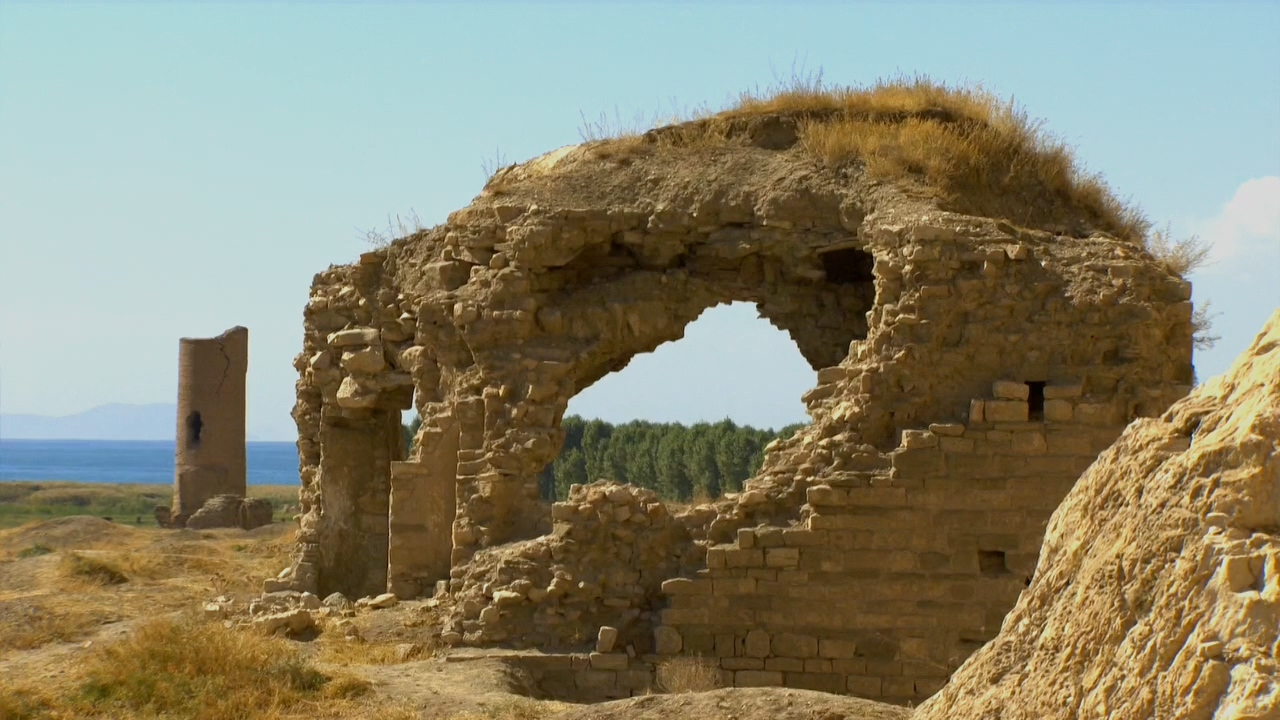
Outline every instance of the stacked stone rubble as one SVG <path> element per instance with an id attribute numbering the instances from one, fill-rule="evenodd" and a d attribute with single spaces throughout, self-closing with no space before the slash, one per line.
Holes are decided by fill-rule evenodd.
<path id="1" fill-rule="evenodd" d="M 458 568 L 449 584 L 450 617 L 445 621 L 443 639 L 451 644 L 511 643 L 518 647 L 573 649 L 595 642 L 597 629 L 605 625 L 621 632 L 613 644 L 644 653 L 651 652 L 652 628 L 662 601 L 660 589 L 663 581 L 685 568 L 701 564 L 702 554 L 679 519 L 673 517 L 652 491 L 611 482 L 572 487 L 567 500 L 552 506 L 554 524 L 550 535 L 479 551 L 467 564 Z"/>

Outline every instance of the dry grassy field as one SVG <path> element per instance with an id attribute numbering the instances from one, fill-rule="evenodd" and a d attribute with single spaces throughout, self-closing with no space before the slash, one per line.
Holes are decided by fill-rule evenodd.
<path id="1" fill-rule="evenodd" d="M 221 596 L 242 606 L 259 596 L 261 579 L 274 575 L 286 564 L 293 538 L 293 524 L 280 522 L 252 530 L 173 530 L 113 522 L 91 516 L 66 516 L 0 530 L 0 720 L 38 718 L 195 718 L 203 720 L 289 718 L 440 718 L 448 720 L 610 720 L 635 717 L 763 718 L 900 720 L 908 710 L 809 691 L 777 689 L 716 689 L 717 678 L 692 659 L 659 668 L 658 685 L 646 696 L 596 705 L 577 705 L 545 699 L 527 675 L 496 657 L 454 657 L 431 642 L 429 605 L 407 602 L 390 609 L 322 619 L 317 633 L 295 640 L 268 635 L 203 612 L 207 601 Z"/>
<path id="2" fill-rule="evenodd" d="M 62 481 L 0 481 L 0 528 L 11 528 L 31 521 L 78 515 L 106 518 L 119 523 L 140 526 L 154 526 L 153 508 L 158 505 L 170 506 L 172 499 L 172 489 L 170 485 L 135 484 L 83 483 Z M 249 496 L 265 498 L 273 505 L 277 522 L 292 519 L 287 507 L 297 503 L 298 486 L 255 486 L 249 488 Z"/>
<path id="3" fill-rule="evenodd" d="M 259 594 L 261 579 L 275 574 L 286 561 L 292 540 L 292 523 L 278 523 L 253 530 L 177 531 L 115 523 L 89 516 L 69 516 L 0 530 L 0 691 L 0 718 L 169 717 L 194 718 L 399 717 L 543 717 L 560 706 L 523 699 L 505 690 L 502 677 L 481 667 L 468 668 L 465 680 L 449 668 L 430 670 L 434 709 L 424 714 L 422 701 L 399 699 L 379 690 L 378 668 L 415 658 L 415 653 L 396 652 L 402 636 L 349 641 L 341 633 L 325 632 L 305 643 L 270 637 L 201 615 L 203 603 L 219 595 L 244 601 Z"/>

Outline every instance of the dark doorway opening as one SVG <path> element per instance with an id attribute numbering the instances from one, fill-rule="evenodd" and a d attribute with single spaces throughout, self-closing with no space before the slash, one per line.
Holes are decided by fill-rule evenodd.
<path id="1" fill-rule="evenodd" d="M 1029 420 L 1034 421 L 1044 421 L 1045 391 L 1046 381 L 1027 381 L 1026 384 L 1029 389 L 1028 404 L 1029 416 Z"/>
<path id="2" fill-rule="evenodd" d="M 847 284 L 872 282 L 874 278 L 873 272 L 874 258 L 871 254 L 855 248 L 846 248 L 827 252 L 820 254 L 827 281 L 838 284 Z"/>

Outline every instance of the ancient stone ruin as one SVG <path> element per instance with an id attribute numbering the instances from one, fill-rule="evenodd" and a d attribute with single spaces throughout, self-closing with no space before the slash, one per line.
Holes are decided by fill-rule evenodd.
<path id="1" fill-rule="evenodd" d="M 546 683 L 605 698 L 647 688 L 655 662 L 677 653 L 714 657 L 727 684 L 811 688 L 904 702 L 931 696 L 972 652 L 991 638 L 1033 576 L 1047 520 L 1080 474 L 1134 418 L 1158 416 L 1193 383 L 1190 284 L 1165 269 L 1137 240 L 1117 236 L 1099 213 L 1046 186 L 1024 189 L 1017 214 L 983 218 L 967 202 L 876 179 L 862 164 L 830 165 L 813 156 L 805 132 L 831 115 L 776 111 L 683 125 L 632 138 L 567 147 L 497 173 L 475 201 L 438 226 L 316 275 L 307 307 L 297 389 L 302 514 L 291 568 L 264 589 L 364 595 L 437 596 L 443 640 L 454 645 L 534 647 L 553 653 L 592 652 L 545 669 Z M 769 447 L 760 473 L 737 495 L 675 514 L 647 490 L 606 482 L 574 487 L 563 503 L 540 501 L 537 478 L 564 442 L 560 424 L 569 399 L 635 357 L 674 339 L 707 307 L 746 301 L 790 337 L 817 374 L 819 384 L 803 396 L 813 423 Z M 414 406 L 424 419 L 412 458 L 402 456 L 400 413 Z"/>
<path id="2" fill-rule="evenodd" d="M 226 495 L 242 498 L 246 495 L 245 394 L 248 355 L 248 330 L 238 325 L 213 338 L 182 338 L 179 342 L 179 377 L 173 508 L 161 524 L 182 527 L 215 496 Z M 217 514 L 212 510 L 204 515 L 206 519 Z M 161 520 L 164 513 L 157 513 L 157 519 Z"/>

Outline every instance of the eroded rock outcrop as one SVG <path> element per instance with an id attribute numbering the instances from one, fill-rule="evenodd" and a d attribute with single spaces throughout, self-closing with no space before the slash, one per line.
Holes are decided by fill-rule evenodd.
<path id="1" fill-rule="evenodd" d="M 1277 310 L 1253 344 L 1226 373 L 1203 384 L 1159 418 L 1139 419 L 1089 468 L 1052 517 L 1033 581 L 1004 621 L 1000 634 L 968 660 L 944 689 L 915 713 L 920 720 L 1146 718 L 1280 718 L 1280 395 L 1280 314 Z"/>
<path id="2" fill-rule="evenodd" d="M 212 497 L 185 521 L 185 527 L 192 529 L 221 528 L 236 527 L 247 530 L 270 524 L 273 518 L 273 511 L 269 501 L 261 498 L 248 498 L 227 494 Z"/>

